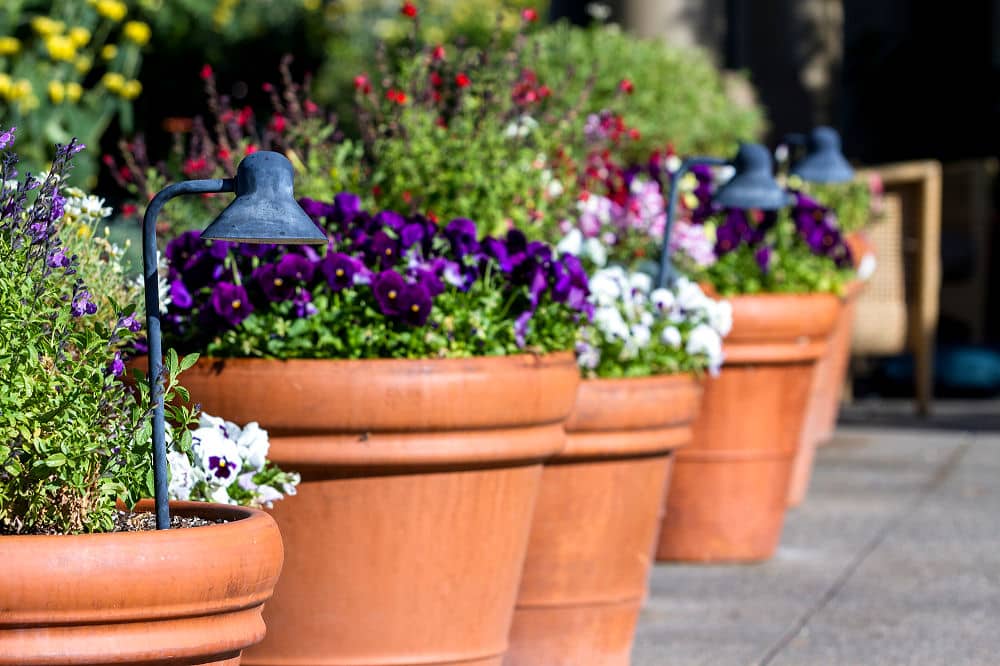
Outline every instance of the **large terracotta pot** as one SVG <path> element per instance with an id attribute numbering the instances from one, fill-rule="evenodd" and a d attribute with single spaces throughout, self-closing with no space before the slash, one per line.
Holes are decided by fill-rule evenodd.
<path id="1" fill-rule="evenodd" d="M 841 306 L 838 297 L 825 294 L 791 295 L 770 294 L 732 297 L 734 328 L 724 342 L 725 363 L 719 375 L 706 380 L 701 411 L 694 424 L 692 445 L 678 452 L 657 554 L 659 560 L 715 562 L 764 560 L 772 555 L 779 541 L 786 505 L 793 460 L 797 449 L 816 362 L 824 352 Z"/>
<path id="2" fill-rule="evenodd" d="M 188 502 L 170 503 L 173 514 L 231 521 L 202 527 L 152 531 L 66 536 L 0 536 L 0 556 L 5 570 L 0 598 L 0 666 L 53 666 L 126 664 L 190 666 L 195 665 L 235 666 L 240 663 L 240 651 L 262 640 L 266 631 L 261 615 L 263 604 L 270 597 L 282 567 L 282 542 L 275 522 L 264 512 L 247 508 Z M 143 502 L 138 510 L 151 510 L 151 503 Z"/>
<path id="3" fill-rule="evenodd" d="M 788 499 L 789 506 L 796 506 L 804 500 L 811 478 L 816 449 L 831 439 L 835 428 L 850 358 L 851 341 L 856 310 L 856 301 L 865 285 L 864 281 L 856 280 L 848 284 L 840 313 L 826 352 L 817 365 L 812 385 L 809 404 L 802 431 L 800 445 L 794 464 Z M 854 232 L 847 237 L 857 267 L 864 256 L 872 251 L 871 245 L 860 232 Z"/>
<path id="4" fill-rule="evenodd" d="M 256 420 L 271 433 L 270 459 L 304 476 L 297 495 L 278 502 L 272 513 L 282 532 L 286 550 L 286 571 L 264 613 L 269 629 L 267 640 L 244 657 L 244 665 L 301 665 L 425 664 L 500 665 L 506 645 L 543 462 L 566 445 L 563 423 L 574 403 L 579 377 L 572 353 L 467 359 L 335 361 L 202 360 L 184 376 L 185 385 L 206 411 L 239 422 Z"/>
<path id="5" fill-rule="evenodd" d="M 700 404 L 701 383 L 689 375 L 629 379 L 587 380 L 580 385 L 576 407 L 567 422 L 568 444 L 563 452 L 545 464 L 520 590 L 506 666 L 627 666 L 637 619 L 645 591 L 665 496 L 673 450 L 690 442 L 690 425 Z"/>

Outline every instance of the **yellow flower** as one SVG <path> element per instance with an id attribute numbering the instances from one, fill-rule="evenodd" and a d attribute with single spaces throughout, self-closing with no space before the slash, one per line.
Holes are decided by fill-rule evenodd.
<path id="1" fill-rule="evenodd" d="M 26 113 L 38 108 L 40 104 L 39 98 L 31 93 L 18 102 L 20 113 Z"/>
<path id="2" fill-rule="evenodd" d="M 141 46 L 145 45 L 149 42 L 151 35 L 151 30 L 149 25 L 140 21 L 129 21 L 124 25 L 123 32 L 126 38 Z"/>
<path id="3" fill-rule="evenodd" d="M 95 7 L 98 13 L 103 17 L 108 18 L 114 21 L 121 21 L 127 13 L 127 5 L 119 0 L 97 0 Z"/>
<path id="4" fill-rule="evenodd" d="M 78 102 L 83 93 L 83 88 L 79 83 L 75 82 L 66 83 L 66 90 L 65 90 L 67 99 L 72 103 Z"/>
<path id="5" fill-rule="evenodd" d="M 26 79 L 20 79 L 12 82 L 8 96 L 9 100 L 19 100 L 27 97 L 31 94 L 33 90 L 31 82 Z"/>
<path id="6" fill-rule="evenodd" d="M 76 54 L 76 48 L 73 42 L 68 37 L 59 35 L 53 35 L 45 38 L 45 44 L 50 56 L 54 60 L 59 60 L 69 62 L 75 58 Z"/>
<path id="7" fill-rule="evenodd" d="M 91 33 L 87 28 L 78 26 L 70 29 L 68 35 L 69 37 L 78 48 L 85 46 L 89 43 L 91 37 Z"/>
<path id="8" fill-rule="evenodd" d="M 303 8 L 308 11 L 314 11 L 320 8 L 320 0 L 303 0 L 302 3 Z"/>
<path id="9" fill-rule="evenodd" d="M 55 35 L 62 33 L 65 27 L 61 21 L 57 21 L 45 16 L 36 16 L 31 21 L 31 25 L 35 32 L 44 37 Z"/>
<path id="10" fill-rule="evenodd" d="M 6 36 L 2 36 L 0 39 L 0 56 L 12 55 L 17 53 L 20 51 L 21 45 L 20 41 L 14 37 Z"/>
<path id="11" fill-rule="evenodd" d="M 86 223 L 81 223 L 77 231 L 77 238 L 83 238 L 89 236 L 91 231 L 90 227 Z"/>
<path id="12" fill-rule="evenodd" d="M 103 60 L 108 61 L 113 60 L 116 56 L 118 52 L 118 47 L 113 44 L 107 44 L 102 48 L 101 52 L 101 56 Z"/>
<path id="13" fill-rule="evenodd" d="M 92 57 L 88 55 L 82 55 L 75 59 L 74 66 L 78 73 L 85 74 L 90 70 L 93 63 Z"/>
<path id="14" fill-rule="evenodd" d="M 12 81 L 10 76 L 5 73 L 0 72 L 0 96 L 5 98 L 9 98 L 10 93 L 12 89 Z"/>
<path id="15" fill-rule="evenodd" d="M 126 79 L 122 74 L 115 72 L 108 72 L 102 77 L 102 81 L 105 87 L 110 91 L 114 93 L 119 93 L 124 87 L 126 83 Z"/>
<path id="16" fill-rule="evenodd" d="M 142 84 L 137 80 L 129 80 L 123 85 L 121 92 L 121 96 L 127 100 L 131 100 L 139 96 L 142 91 Z"/>
<path id="17" fill-rule="evenodd" d="M 66 90 L 64 84 L 57 80 L 53 80 L 48 83 L 48 93 L 50 98 L 54 104 L 61 104 L 65 98 Z"/>

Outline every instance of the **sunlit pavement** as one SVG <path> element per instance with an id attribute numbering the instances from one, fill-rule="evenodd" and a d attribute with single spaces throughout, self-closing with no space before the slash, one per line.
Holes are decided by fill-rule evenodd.
<path id="1" fill-rule="evenodd" d="M 773 664 L 777 665 L 1000 664 L 1000 432 L 981 430 L 969 419 L 969 430 L 961 430 L 962 418 L 952 418 L 943 423 L 932 420 L 921 427 L 841 425 L 833 442 L 820 451 L 811 489 L 804 505 L 789 512 L 777 557 L 764 564 L 739 566 L 692 566 L 658 565 L 652 575 L 650 597 L 640 619 L 632 666 Z M 864 410 L 852 410 L 844 421 L 866 422 Z"/>

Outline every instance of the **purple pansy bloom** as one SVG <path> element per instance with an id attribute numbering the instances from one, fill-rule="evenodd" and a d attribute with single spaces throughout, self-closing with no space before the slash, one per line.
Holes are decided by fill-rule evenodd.
<path id="1" fill-rule="evenodd" d="M 311 217 L 315 219 L 325 218 L 334 214 L 337 210 L 335 205 L 318 201 L 307 197 L 301 197 L 298 202 L 301 208 Z"/>
<path id="2" fill-rule="evenodd" d="M 400 246 L 398 242 L 383 231 L 379 231 L 374 234 L 370 247 L 372 256 L 381 262 L 381 266 L 386 267 L 391 266 L 396 264 L 399 258 L 400 252 Z"/>
<path id="3" fill-rule="evenodd" d="M 415 326 L 421 326 L 425 324 L 432 306 L 432 297 L 423 284 L 405 284 L 400 295 L 401 318 L 408 323 Z"/>
<path id="4" fill-rule="evenodd" d="M 267 300 L 271 302 L 282 302 L 287 300 L 295 293 L 296 281 L 281 275 L 278 270 L 278 264 L 264 264 L 252 272 L 252 278 L 257 284 Z"/>
<path id="5" fill-rule="evenodd" d="M 445 229 L 445 235 L 450 241 L 456 257 L 460 259 L 466 255 L 475 253 L 479 251 L 479 244 L 477 238 L 477 230 L 474 222 L 466 218 L 455 218 L 449 222 Z"/>
<path id="6" fill-rule="evenodd" d="M 355 276 L 362 272 L 364 268 L 360 261 L 345 254 L 331 251 L 327 255 L 320 266 L 322 272 L 326 279 L 327 283 L 333 292 L 338 292 L 355 284 Z"/>
<path id="7" fill-rule="evenodd" d="M 406 283 L 401 275 L 391 270 L 386 270 L 375 276 L 373 283 L 373 292 L 382 313 L 388 316 L 394 317 L 402 314 L 401 294 Z"/>
<path id="8" fill-rule="evenodd" d="M 755 260 L 763 273 L 767 274 L 770 270 L 772 258 L 772 248 L 766 244 L 760 246 L 755 250 L 754 255 Z"/>
<path id="9" fill-rule="evenodd" d="M 171 306 L 183 309 L 187 309 L 193 306 L 193 298 L 181 279 L 176 279 L 170 282 L 170 292 Z"/>
<path id="10" fill-rule="evenodd" d="M 208 457 L 208 467 L 212 475 L 218 479 L 229 479 L 238 467 L 238 461 L 230 461 L 225 456 L 219 455 L 214 455 Z"/>
<path id="11" fill-rule="evenodd" d="M 374 218 L 373 222 L 377 228 L 387 227 L 397 232 L 402 229 L 406 222 L 405 218 L 400 214 L 391 210 L 382 210 Z"/>
<path id="12" fill-rule="evenodd" d="M 334 206 L 339 220 L 349 223 L 358 215 L 361 209 L 361 201 L 359 197 L 353 193 L 343 192 L 334 196 Z"/>
<path id="13" fill-rule="evenodd" d="M 232 327 L 237 327 L 253 311 L 253 307 L 243 286 L 227 282 L 220 282 L 214 288 L 211 295 L 211 304 L 215 314 L 225 321 Z"/>
<path id="14" fill-rule="evenodd" d="M 400 233 L 400 241 L 403 252 L 404 251 L 417 244 L 422 242 L 427 234 L 427 230 L 423 224 L 415 222 L 405 224 Z"/>
<path id="15" fill-rule="evenodd" d="M 519 315 L 514 323 L 515 341 L 518 347 L 524 347 L 526 343 L 526 339 L 529 329 L 530 321 L 534 313 L 531 311 L 526 311 Z"/>

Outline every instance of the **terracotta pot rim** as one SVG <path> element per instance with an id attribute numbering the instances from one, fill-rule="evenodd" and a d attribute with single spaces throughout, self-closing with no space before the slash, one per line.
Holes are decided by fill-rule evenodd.
<path id="1" fill-rule="evenodd" d="M 507 364 L 521 362 L 527 362 L 535 366 L 540 361 L 554 363 L 562 362 L 565 358 L 576 358 L 571 350 L 541 353 L 527 352 L 518 354 L 438 358 L 397 359 L 391 358 L 358 359 L 316 358 L 300 358 L 284 359 L 253 357 L 216 357 L 204 355 L 199 357 L 198 366 L 223 366 L 230 362 L 237 362 L 241 364 L 254 365 L 313 366 L 320 365 L 358 366 L 388 368 L 395 366 L 410 368 L 422 364 L 432 365 L 436 367 L 463 366 L 471 362 L 490 364 Z"/>
<path id="2" fill-rule="evenodd" d="M 748 363 L 783 363 L 810 362 L 816 360 L 825 352 L 827 341 L 835 326 L 842 303 L 838 296 L 828 293 L 784 294 L 769 293 L 736 296 L 729 299 L 733 306 L 733 329 L 723 342 L 725 363 L 733 364 Z"/>

